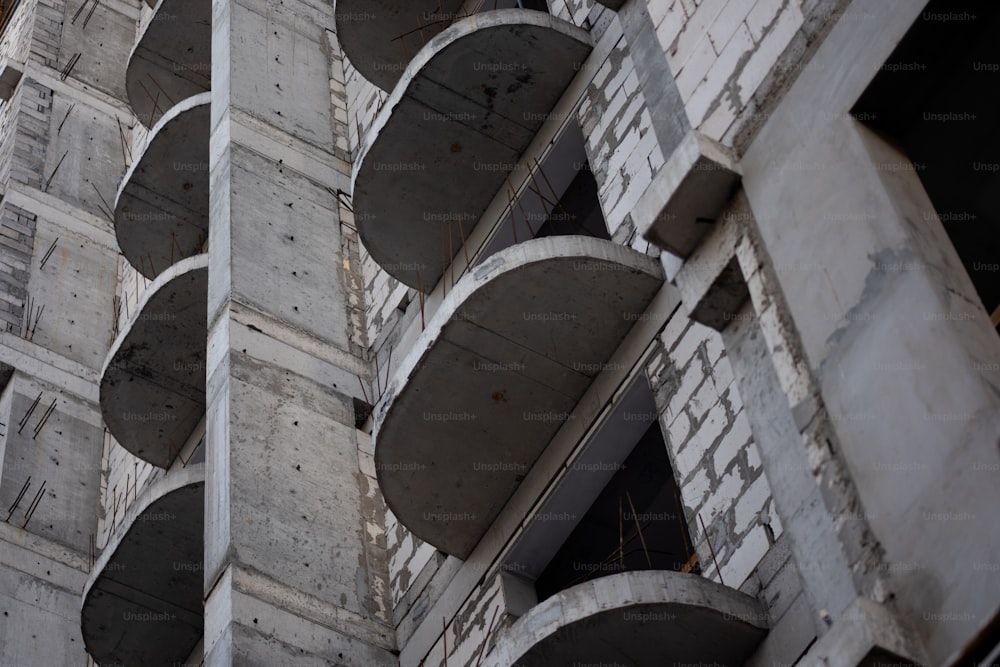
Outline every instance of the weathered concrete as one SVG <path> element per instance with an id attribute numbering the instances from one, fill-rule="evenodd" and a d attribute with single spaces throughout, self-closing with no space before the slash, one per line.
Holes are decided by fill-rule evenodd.
<path id="1" fill-rule="evenodd" d="M 129 57 L 126 73 L 126 88 L 129 101 L 138 119 L 147 127 L 152 127 L 173 106 L 192 96 L 209 90 L 211 83 L 211 1 L 207 0 L 160 0 L 150 21 L 146 24 Z"/>
<path id="2" fill-rule="evenodd" d="M 338 38 L 345 54 L 352 64 L 364 77 L 384 90 L 391 91 L 399 80 L 409 61 L 427 42 L 457 19 L 465 0 L 354 0 L 336 0 L 336 25 Z"/>
<path id="3" fill-rule="evenodd" d="M 200 464 L 175 470 L 149 487 L 128 511 L 121 524 L 95 565 L 83 591 L 81 629 L 88 653 L 101 665 L 127 665 L 131 667 L 171 667 L 183 663 L 200 640 L 203 632 L 201 591 L 204 535 L 204 494 L 205 466 Z"/>
<path id="4" fill-rule="evenodd" d="M 542 12 L 526 10 L 498 10 L 462 19 L 436 37 L 412 61 L 372 127 L 356 159 L 353 177 L 353 206 L 359 233 L 369 253 L 388 273 L 409 286 L 430 292 L 445 269 L 444 263 L 460 253 L 465 240 L 592 49 L 589 33 Z"/>
<path id="5" fill-rule="evenodd" d="M 209 201 L 208 148 L 211 93 L 202 93 L 182 101 L 167 112 L 150 132 L 144 146 L 125 175 L 118 192 L 115 208 L 115 231 L 122 252 L 132 265 L 148 278 L 153 279 L 177 261 L 201 252 L 208 235 L 208 205 Z"/>
<path id="6" fill-rule="evenodd" d="M 662 284 L 662 272 L 657 261 L 618 245 L 591 237 L 565 236 L 532 240 L 500 251 L 455 285 L 399 368 L 375 414 L 375 455 L 380 485 L 388 505 L 403 524 L 422 539 L 455 556 L 467 556 L 551 438 Z"/>
<path id="7" fill-rule="evenodd" d="M 998 610 L 1000 578 L 970 573 L 980 554 L 1000 554 L 1000 534 L 994 529 L 1000 489 L 996 482 L 1000 374 L 989 360 L 1000 358 L 1000 341 L 921 183 L 917 165 L 847 113 L 926 4 L 917 0 L 854 3 L 863 20 L 839 21 L 743 157 L 744 186 L 788 307 L 787 320 L 801 335 L 803 355 L 815 373 L 837 439 L 836 454 L 842 458 L 886 562 L 905 566 L 888 572 L 886 589 L 897 609 L 916 623 L 932 663 L 939 663 L 983 629 Z M 816 471 L 825 489 L 839 490 L 843 484 L 824 466 Z M 794 408 L 804 426 L 814 418 L 805 400 Z M 853 53 L 851 68 L 843 67 L 844 53 Z M 807 262 L 782 262 L 779 258 L 807 258 Z"/>
<path id="8" fill-rule="evenodd" d="M 681 257 L 687 257 L 709 231 L 728 203 L 740 178 L 736 161 L 723 146 L 692 130 L 686 136 L 657 174 L 637 204 L 633 216 L 637 231 L 648 240 Z"/>
<path id="9" fill-rule="evenodd" d="M 755 598 L 694 575 L 665 571 L 643 571 L 609 575 L 567 589 L 536 606 L 516 622 L 498 642 L 483 664 L 490 666 L 543 667 L 578 664 L 633 665 L 640 667 L 685 664 L 742 664 L 767 633 L 767 616 Z"/>
<path id="10" fill-rule="evenodd" d="M 145 461 L 161 467 L 168 467 L 203 415 L 205 407 L 205 362 L 207 331 L 207 306 L 208 256 L 200 255 L 179 262 L 159 276 L 147 291 L 129 322 L 111 348 L 101 378 L 101 407 L 107 427 L 122 446 Z"/>

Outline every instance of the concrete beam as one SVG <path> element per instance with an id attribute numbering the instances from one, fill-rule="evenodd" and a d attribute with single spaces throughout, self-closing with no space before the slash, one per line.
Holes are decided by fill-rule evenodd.
<path id="1" fill-rule="evenodd" d="M 417 536 L 453 556 L 468 556 L 545 447 L 574 410 L 581 397 L 662 285 L 662 271 L 656 260 L 612 243 L 588 237 L 565 236 L 531 240 L 496 253 L 452 289 L 398 370 L 375 414 L 376 469 L 383 495 L 398 519 Z"/>
<path id="2" fill-rule="evenodd" d="M 429 40 L 446 28 L 458 16 L 465 0 L 337 0 L 335 7 L 337 35 L 344 53 L 354 66 L 365 78 L 386 91 L 391 91 L 399 80 L 409 61 Z"/>
<path id="3" fill-rule="evenodd" d="M 429 292 L 444 271 L 444 264 L 460 253 L 463 244 L 550 113 L 592 48 L 588 32 L 550 15 L 530 10 L 496 10 L 462 19 L 432 40 L 412 61 L 372 127 L 356 161 L 352 184 L 355 221 L 366 248 L 383 269 L 407 285 Z"/>
<path id="4" fill-rule="evenodd" d="M 200 253 L 208 237 L 209 179 L 208 165 L 211 93 L 203 93 L 184 100 L 169 110 L 149 133 L 145 144 L 124 177 L 117 196 L 114 215 L 115 230 L 119 245 L 126 258 L 141 273 L 151 280 L 180 259 Z"/>
<path id="5" fill-rule="evenodd" d="M 200 464 L 175 470 L 151 485 L 128 511 L 97 562 L 84 588 L 81 621 L 82 634 L 88 652 L 100 665 L 124 665 L 140 667 L 182 665 L 203 636 L 202 583 L 205 466 Z"/>
<path id="6" fill-rule="evenodd" d="M 687 664 L 710 665 L 734 665 L 744 663 L 767 633 L 767 615 L 755 598 L 695 575 L 666 571 L 643 571 L 608 575 L 567 589 L 536 606 L 513 625 L 490 653 L 484 664 L 488 666 L 547 667 L 551 665 L 592 664 L 612 665 L 625 664 L 641 667 Z"/>
<path id="7" fill-rule="evenodd" d="M 690 130 L 667 161 L 654 177 L 651 183 L 636 205 L 633 216 L 637 231 L 649 241 L 683 258 L 688 257 L 708 232 L 726 207 L 740 180 L 739 168 L 727 149 L 694 130 Z"/>
<path id="8" fill-rule="evenodd" d="M 102 414 L 111 433 L 123 447 L 145 461 L 164 468 L 169 466 L 205 413 L 205 360 L 207 340 L 207 255 L 200 255 L 179 262 L 166 271 L 149 287 L 141 303 L 113 345 L 102 372 L 100 394 Z"/>
<path id="9" fill-rule="evenodd" d="M 821 637 L 802 658 L 803 664 L 837 667 L 880 667 L 930 664 L 913 629 L 900 622 L 899 616 L 882 605 L 863 597 L 858 597 L 849 609 L 840 617 L 834 620 L 832 629 Z"/>
<path id="10" fill-rule="evenodd" d="M 594 0 L 598 3 L 615 11 L 618 11 L 625 4 L 625 0 Z"/>
<path id="11" fill-rule="evenodd" d="M 155 10 L 155 14 L 142 31 L 130 55 L 126 71 L 126 89 L 129 101 L 140 122 L 147 127 L 153 127 L 171 106 L 194 95 L 208 91 L 211 84 L 211 3 L 206 0 L 161 0 Z"/>

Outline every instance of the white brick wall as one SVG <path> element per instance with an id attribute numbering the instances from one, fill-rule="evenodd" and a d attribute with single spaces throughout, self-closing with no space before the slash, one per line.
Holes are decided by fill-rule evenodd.
<path id="1" fill-rule="evenodd" d="M 660 337 L 662 348 L 647 365 L 647 376 L 656 395 L 668 449 L 684 505 L 690 532 L 697 548 L 703 573 L 713 580 L 720 581 L 710 552 L 714 549 L 721 571 L 721 582 L 738 588 L 767 551 L 771 539 L 780 536 L 781 526 L 771 512 L 771 493 L 738 391 L 731 366 L 718 333 L 688 319 L 681 311 L 665 327 Z M 701 527 L 702 520 L 707 528 L 712 550 Z M 769 539 L 765 523 L 773 533 Z"/>
<path id="2" fill-rule="evenodd" d="M 800 0 L 700 0 L 696 2 L 684 0 L 647 0 L 659 41 L 665 52 L 692 125 L 714 140 L 725 141 L 747 104 L 803 23 Z"/>

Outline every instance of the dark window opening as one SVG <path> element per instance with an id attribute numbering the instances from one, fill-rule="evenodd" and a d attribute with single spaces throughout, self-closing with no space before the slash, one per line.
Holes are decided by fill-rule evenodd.
<path id="1" fill-rule="evenodd" d="M 479 10 L 480 12 L 501 9 L 519 8 L 524 9 L 540 11 L 549 13 L 549 9 L 546 0 L 485 0 Z"/>
<path id="2" fill-rule="evenodd" d="M 600 204 L 597 184 L 589 165 L 585 164 L 576 175 L 551 213 L 542 225 L 536 230 L 535 238 L 563 235 L 585 235 L 610 240 Z"/>
<path id="3" fill-rule="evenodd" d="M 654 420 L 619 470 L 614 475 L 535 582 L 539 602 L 565 589 L 592 579 L 620 572 L 647 570 L 681 571 L 687 565 L 693 552 L 678 491 L 659 424 Z"/>
<path id="4" fill-rule="evenodd" d="M 852 111 L 855 116 L 896 143 L 913 162 L 918 175 L 987 312 L 991 314 L 994 327 L 1000 326 L 1000 234 L 995 233 L 1000 220 L 1000 134 L 995 130 L 1000 124 L 1000 50 L 995 37 L 1000 31 L 1000 4 L 991 1 L 932 0 L 904 37 Z"/>
<path id="5" fill-rule="evenodd" d="M 564 235 L 581 235 L 610 240 L 600 203 L 597 183 L 588 161 L 582 132 L 577 124 L 571 123 L 558 138 L 540 165 L 534 165 L 526 185 L 516 199 L 508 186 L 504 186 L 509 202 L 509 210 L 475 263 L 481 262 L 502 249 L 533 238 Z"/>

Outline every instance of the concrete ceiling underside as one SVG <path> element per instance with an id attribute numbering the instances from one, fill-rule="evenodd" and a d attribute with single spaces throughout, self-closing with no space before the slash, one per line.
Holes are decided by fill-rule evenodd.
<path id="1" fill-rule="evenodd" d="M 452 555 L 466 558 L 554 434 L 570 416 L 583 394 L 663 284 L 662 269 L 656 260 L 608 241 L 582 236 L 559 236 L 528 241 L 496 253 L 456 284 L 399 368 L 375 414 L 375 454 L 381 490 L 397 518 L 419 538 Z"/>
<path id="2" fill-rule="evenodd" d="M 464 0 L 336 0 L 336 17 L 337 35 L 344 53 L 356 69 L 369 81 L 386 91 L 391 91 L 399 80 L 411 58 L 431 39 L 449 26 L 461 10 Z"/>
<path id="3" fill-rule="evenodd" d="M 430 291 L 491 202 L 592 49 L 588 32 L 548 14 L 529 10 L 510 9 L 491 11 L 461 19 L 434 39 L 414 58 L 373 124 L 354 164 L 353 201 L 356 223 L 367 250 L 387 272 L 409 286 Z"/>
<path id="4" fill-rule="evenodd" d="M 757 601 L 750 596 L 695 575 L 666 571 L 636 571 L 601 577 L 565 590 L 536 606 L 518 620 L 491 653 L 484 664 L 492 666 L 543 667 L 574 664 L 633 665 L 637 667 L 658 667 L 681 664 L 704 665 L 742 665 L 768 633 L 766 614 Z"/>
<path id="5" fill-rule="evenodd" d="M 82 635 L 88 652 L 100 665 L 126 665 L 130 667 L 167 667 L 183 664 L 203 635 L 203 584 L 204 464 L 199 464 L 176 470 L 152 484 L 122 518 L 121 529 L 115 532 L 96 564 L 84 588 L 81 621 Z"/>
<path id="6" fill-rule="evenodd" d="M 152 279 L 179 260 L 200 253 L 208 234 L 210 93 L 203 93 L 187 99 L 171 109 L 151 131 L 141 152 L 136 157 L 120 185 L 115 207 L 114 221 L 117 240 L 124 256 L 145 277 Z"/>
<path id="7" fill-rule="evenodd" d="M 189 97 L 209 90 L 211 83 L 211 1 L 207 0 L 161 0 L 155 14 L 144 29 L 130 55 L 126 71 L 126 90 L 130 105 L 141 123 L 151 128 L 169 108 Z"/>
<path id="8" fill-rule="evenodd" d="M 102 373 L 100 392 L 101 411 L 109 431 L 124 448 L 145 461 L 165 469 L 170 465 L 205 413 L 205 365 L 207 338 L 207 292 L 208 264 L 207 255 L 199 255 L 178 263 L 160 275 L 150 287 L 112 347 Z"/>

